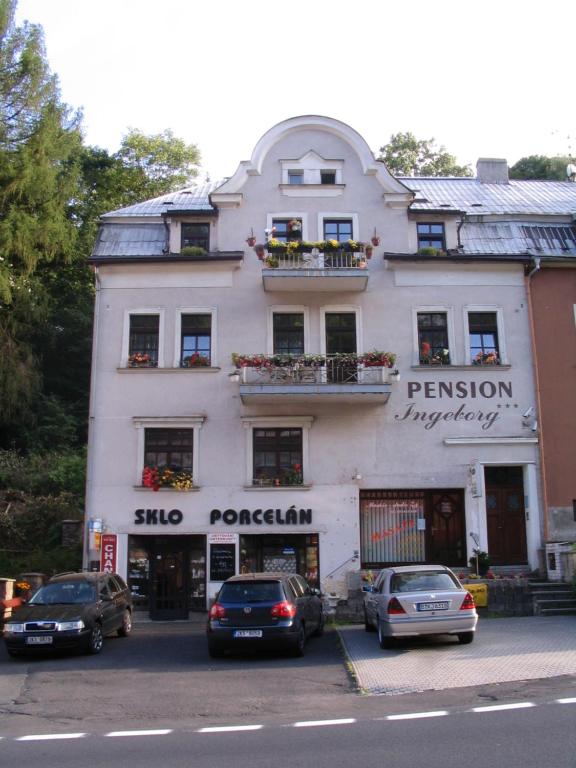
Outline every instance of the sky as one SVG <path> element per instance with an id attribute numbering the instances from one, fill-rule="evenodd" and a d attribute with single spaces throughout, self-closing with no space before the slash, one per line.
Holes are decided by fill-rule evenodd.
<path id="1" fill-rule="evenodd" d="M 258 140 L 271 126 L 290 117 L 307 114 L 325 115 L 343 121 L 360 133 L 375 153 L 396 133 L 410 131 L 420 139 L 434 138 L 462 163 L 474 167 L 479 157 L 505 157 L 511 165 L 527 154 L 576 155 L 576 105 L 574 79 L 576 2 L 569 0 L 348 0 L 56 0 L 18 0 L 17 24 L 25 19 L 43 26 L 49 65 L 59 79 L 63 101 L 82 110 L 85 142 L 114 152 L 131 126 L 151 135 L 170 128 L 176 136 L 199 147 L 202 158 L 201 178 L 216 180 L 233 174 L 240 161 L 249 159 Z"/>

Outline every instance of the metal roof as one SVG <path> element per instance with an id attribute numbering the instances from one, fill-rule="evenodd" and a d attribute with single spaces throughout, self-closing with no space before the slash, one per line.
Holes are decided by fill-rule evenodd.
<path id="1" fill-rule="evenodd" d="M 397 177 L 416 194 L 411 210 L 421 211 L 441 209 L 448 211 L 452 208 L 462 210 L 471 215 L 507 214 L 514 215 L 563 215 L 572 216 L 576 214 L 576 184 L 566 181 L 539 181 L 511 180 L 505 184 L 480 182 L 477 178 L 409 177 Z"/>
<path id="2" fill-rule="evenodd" d="M 100 226 L 96 243 L 93 250 L 92 257 L 106 257 L 110 256 L 119 257 L 155 256 L 162 256 L 167 242 L 167 232 L 163 223 L 143 224 L 132 223 L 118 224 L 109 222 Z"/>
<path id="3" fill-rule="evenodd" d="M 209 195 L 225 182 L 220 181 L 187 188 L 166 194 L 159 197 L 106 213 L 101 218 L 119 217 L 158 216 L 174 211 L 195 213 L 200 212 L 213 213 L 217 210 L 210 204 Z"/>
<path id="4" fill-rule="evenodd" d="M 491 222 L 485 223 L 465 222 L 461 230 L 461 240 L 465 254 L 521 254 L 567 256 L 576 256 L 576 227 L 568 225 L 537 225 L 514 221 L 506 222 Z"/>

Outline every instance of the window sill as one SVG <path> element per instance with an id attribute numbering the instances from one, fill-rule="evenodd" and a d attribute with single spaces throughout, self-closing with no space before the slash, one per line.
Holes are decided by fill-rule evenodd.
<path id="1" fill-rule="evenodd" d="M 492 364 L 482 365 L 471 364 L 461 365 L 421 365 L 418 364 L 410 366 L 412 370 L 425 371 L 436 371 L 440 370 L 444 371 L 465 370 L 480 370 L 485 371 L 490 370 L 497 371 L 508 370 L 511 368 L 511 364 L 490 365 Z"/>
<path id="2" fill-rule="evenodd" d="M 307 491 L 312 490 L 313 486 L 309 485 L 276 486 L 264 486 L 244 485 L 244 491 L 269 492 L 269 491 L 276 492 L 301 491 Z"/>
<path id="3" fill-rule="evenodd" d="M 195 486 L 187 490 L 167 487 L 161 487 L 156 491 L 152 488 L 136 485 L 138 486 L 133 486 L 133 490 L 138 492 L 155 493 L 163 493 L 170 492 L 180 494 L 184 493 L 188 493 L 200 491 L 200 486 Z"/>
<path id="4" fill-rule="evenodd" d="M 116 369 L 118 373 L 187 373 L 191 372 L 212 373 L 218 372 L 222 369 L 217 366 L 199 366 L 197 367 L 179 368 L 169 367 L 119 367 Z"/>

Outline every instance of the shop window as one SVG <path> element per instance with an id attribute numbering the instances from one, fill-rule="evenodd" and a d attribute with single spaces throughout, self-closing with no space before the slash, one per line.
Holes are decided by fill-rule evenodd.
<path id="1" fill-rule="evenodd" d="M 319 572 L 319 541 L 318 534 L 286 534 L 284 535 L 240 535 L 240 572 L 245 573 L 279 571 L 285 573 L 294 573 L 305 579 L 311 587 L 320 587 Z M 302 592 L 306 588 L 302 584 Z"/>
<path id="2" fill-rule="evenodd" d="M 472 363 L 477 365 L 486 364 L 499 364 L 500 360 L 498 338 L 498 320 L 496 312 L 468 312 L 469 339 L 469 345 L 470 359 Z"/>
<path id="3" fill-rule="evenodd" d="M 130 314 L 129 324 L 128 365 L 131 367 L 158 367 L 160 317 L 156 314 Z"/>
<path id="4" fill-rule="evenodd" d="M 273 353 L 277 354 L 304 355 L 304 313 L 289 313 L 275 312 L 273 315 Z"/>
<path id="5" fill-rule="evenodd" d="M 365 493 L 361 499 L 361 559 L 363 567 L 381 567 L 385 564 L 396 563 L 416 563 L 425 561 L 425 492 L 382 491 Z"/>
<path id="6" fill-rule="evenodd" d="M 181 247 L 199 247 L 209 252 L 210 223 L 181 223 Z"/>
<path id="7" fill-rule="evenodd" d="M 303 484 L 303 473 L 302 469 L 303 451 L 302 428 L 254 428 L 253 433 L 253 485 L 260 486 L 297 486 Z"/>
<path id="8" fill-rule="evenodd" d="M 419 359 L 420 365 L 450 365 L 450 360 L 448 329 L 448 320 L 446 312 L 418 312 L 417 318 Z"/>
<path id="9" fill-rule="evenodd" d="M 181 314 L 180 368 L 211 366 L 211 340 L 212 314 Z"/>
<path id="10" fill-rule="evenodd" d="M 435 248 L 439 250 L 445 250 L 445 232 L 443 223 L 418 223 L 417 227 L 418 249 L 425 248 Z"/>

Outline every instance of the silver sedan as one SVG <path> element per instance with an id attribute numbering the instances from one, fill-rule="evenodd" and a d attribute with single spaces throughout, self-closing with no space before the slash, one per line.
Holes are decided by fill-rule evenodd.
<path id="1" fill-rule="evenodd" d="M 378 575 L 373 585 L 365 588 L 364 609 L 365 631 L 377 631 L 381 648 L 391 648 L 397 638 L 447 634 L 456 635 L 461 644 L 472 643 L 478 618 L 473 597 L 462 585 L 450 569 L 439 565 L 414 565 L 384 568 Z"/>

